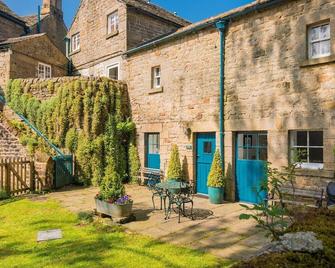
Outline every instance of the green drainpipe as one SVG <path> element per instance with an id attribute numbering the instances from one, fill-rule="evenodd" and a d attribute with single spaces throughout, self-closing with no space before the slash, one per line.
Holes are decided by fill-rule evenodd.
<path id="1" fill-rule="evenodd" d="M 223 20 L 221 21 L 216 22 L 215 26 L 220 32 L 220 150 L 222 158 L 222 166 L 225 171 L 224 162 L 225 164 L 224 145 L 224 130 L 225 132 L 224 125 L 224 88 L 224 78 L 225 74 L 224 74 L 225 52 L 225 37 L 226 21 Z"/>

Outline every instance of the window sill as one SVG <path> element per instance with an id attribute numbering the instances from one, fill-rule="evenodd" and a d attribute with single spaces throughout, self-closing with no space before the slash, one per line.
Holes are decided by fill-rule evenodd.
<path id="1" fill-rule="evenodd" d="M 148 94 L 150 95 L 160 93 L 164 92 L 163 91 L 163 87 L 158 87 L 160 88 L 152 88 L 149 92 Z"/>
<path id="2" fill-rule="evenodd" d="M 119 34 L 119 33 L 118 29 L 117 31 L 115 31 L 111 33 L 107 34 L 106 39 L 112 38 L 113 37 Z"/>
<path id="3" fill-rule="evenodd" d="M 331 55 L 331 56 L 324 57 L 313 59 L 309 59 L 302 62 L 301 61 L 300 67 L 308 67 L 317 65 L 326 64 L 332 63 L 335 62 L 335 55 Z"/>
<path id="4" fill-rule="evenodd" d="M 297 168 L 300 170 L 323 170 L 324 166 L 324 164 L 316 163 L 301 163 L 297 165 Z"/>
<path id="5" fill-rule="evenodd" d="M 81 50 L 82 49 L 78 49 L 69 53 L 69 56 L 72 56 L 80 52 Z"/>

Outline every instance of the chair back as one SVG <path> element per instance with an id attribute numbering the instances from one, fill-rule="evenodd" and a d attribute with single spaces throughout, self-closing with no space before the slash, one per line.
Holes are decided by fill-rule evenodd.
<path id="1" fill-rule="evenodd" d="M 327 206 L 335 205 L 335 182 L 330 182 L 327 187 L 327 197 L 328 203 L 327 201 Z"/>

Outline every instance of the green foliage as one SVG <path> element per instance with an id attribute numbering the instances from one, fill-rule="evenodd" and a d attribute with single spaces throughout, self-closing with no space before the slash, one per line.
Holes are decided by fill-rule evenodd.
<path id="1" fill-rule="evenodd" d="M 220 188 L 225 186 L 224 174 L 222 166 L 222 161 L 221 156 L 219 151 L 217 150 L 215 153 L 214 157 L 210 171 L 209 176 L 208 174 L 208 179 L 207 183 L 208 187 L 215 187 Z"/>
<path id="2" fill-rule="evenodd" d="M 0 200 L 4 200 L 10 198 L 10 196 L 5 190 L 0 188 Z"/>
<path id="3" fill-rule="evenodd" d="M 100 197 L 104 200 L 112 203 L 114 202 L 121 197 L 125 195 L 125 189 L 123 184 L 122 183 L 122 179 L 120 175 L 117 171 L 117 167 L 115 162 L 113 158 L 110 158 L 108 162 L 104 177 L 101 183 L 100 190 Z"/>
<path id="4" fill-rule="evenodd" d="M 283 167 L 282 171 L 276 168 L 271 168 L 271 164 L 269 162 L 266 166 L 267 174 L 267 179 L 263 181 L 259 192 L 260 198 L 262 192 L 266 192 L 269 196 L 279 200 L 279 202 L 268 202 L 267 200 L 263 200 L 258 204 L 250 206 L 244 205 L 240 205 L 251 213 L 241 214 L 239 219 L 244 220 L 253 219 L 258 223 L 259 227 L 263 228 L 267 233 L 270 236 L 275 240 L 279 240 L 279 238 L 284 232 L 288 226 L 288 220 L 290 220 L 288 210 L 284 207 L 282 188 L 284 186 L 291 185 L 293 192 L 293 199 L 295 190 L 294 185 L 296 175 L 295 174 L 297 164 L 291 164 L 287 167 Z"/>
<path id="5" fill-rule="evenodd" d="M 129 147 L 129 154 L 128 152 L 129 160 L 129 165 L 130 179 L 132 183 L 138 183 L 138 177 L 141 167 L 141 165 L 138 150 L 136 146 L 132 144 Z"/>
<path id="6" fill-rule="evenodd" d="M 6 93 L 6 98 L 10 107 L 17 112 L 23 115 L 53 142 L 57 147 L 66 148 L 72 153 L 76 155 L 77 162 L 78 180 L 87 185 L 92 183 L 99 184 L 104 176 L 107 160 L 112 155 L 116 156 L 114 160 L 116 171 L 123 180 L 128 175 L 127 152 L 131 137 L 130 133 L 134 131 L 135 125 L 130 120 L 130 108 L 126 89 L 123 84 L 104 78 L 97 79 L 79 78 L 78 79 L 61 82 L 50 81 L 34 83 L 27 83 L 19 79 L 9 81 Z M 17 126 L 18 131 L 26 135 L 22 137 L 22 142 L 27 145 L 32 153 L 45 146 L 39 139 L 29 138 L 30 133 L 23 129 L 18 129 L 22 126 Z M 41 88 L 47 88 L 50 93 L 54 93 L 54 97 L 42 101 L 33 96 L 32 90 L 36 91 Z"/>
<path id="7" fill-rule="evenodd" d="M 34 155 L 39 144 L 38 139 L 31 136 L 25 135 L 20 136 L 20 143 L 25 146 L 27 147 L 28 152 L 30 155 Z"/>
<path id="8" fill-rule="evenodd" d="M 182 178 L 182 171 L 179 153 L 178 147 L 177 145 L 173 145 L 172 147 L 172 151 L 171 152 L 170 157 L 167 174 L 167 178 L 170 179 L 177 179 L 177 180 Z"/>

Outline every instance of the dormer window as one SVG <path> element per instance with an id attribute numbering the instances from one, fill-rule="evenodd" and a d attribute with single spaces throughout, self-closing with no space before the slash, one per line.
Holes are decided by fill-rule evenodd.
<path id="1" fill-rule="evenodd" d="M 80 33 L 78 33 L 74 34 L 71 38 L 71 51 L 74 52 L 79 50 L 80 48 Z"/>
<path id="2" fill-rule="evenodd" d="M 331 47 L 330 28 L 330 24 L 329 22 L 327 23 L 323 23 L 315 26 L 311 26 L 308 30 L 309 52 L 309 59 L 313 59 L 330 56 L 331 54 Z"/>
<path id="3" fill-rule="evenodd" d="M 107 33 L 108 35 L 117 33 L 119 29 L 119 22 L 118 11 L 114 12 L 109 15 L 108 16 L 107 20 L 108 22 L 107 29 Z"/>

